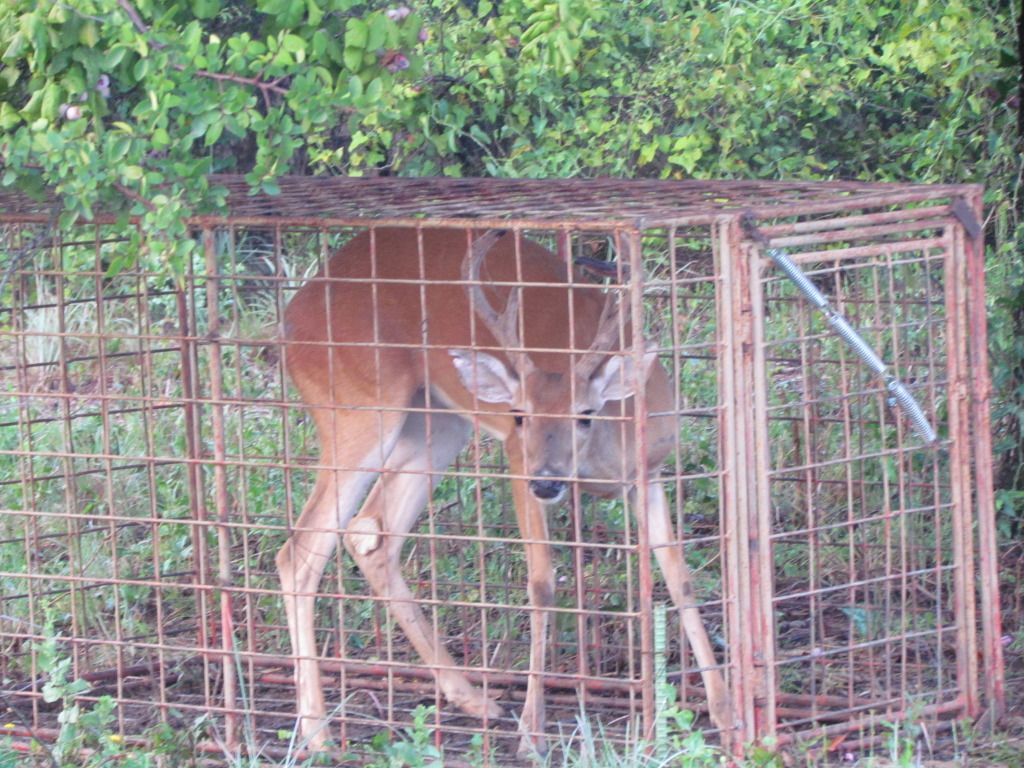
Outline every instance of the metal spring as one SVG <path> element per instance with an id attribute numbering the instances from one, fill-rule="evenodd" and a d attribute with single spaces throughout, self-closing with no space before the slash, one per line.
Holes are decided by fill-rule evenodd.
<path id="1" fill-rule="evenodd" d="M 889 405 L 898 404 L 906 413 L 914 429 L 927 445 L 937 441 L 937 435 L 917 401 L 902 382 L 894 375 L 888 372 L 888 367 L 873 348 L 853 327 L 844 317 L 833 308 L 827 298 L 800 269 L 782 249 L 767 249 L 766 253 L 815 307 L 821 311 L 836 334 L 845 340 L 867 366 L 877 375 L 883 378 L 889 394 Z"/>

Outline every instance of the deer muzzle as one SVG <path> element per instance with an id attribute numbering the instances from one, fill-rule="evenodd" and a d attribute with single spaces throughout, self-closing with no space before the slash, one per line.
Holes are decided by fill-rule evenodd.
<path id="1" fill-rule="evenodd" d="M 532 494 L 541 501 L 548 504 L 552 504 L 561 500 L 565 495 L 567 488 L 567 483 L 561 480 L 543 477 L 539 477 L 529 481 L 528 485 Z"/>

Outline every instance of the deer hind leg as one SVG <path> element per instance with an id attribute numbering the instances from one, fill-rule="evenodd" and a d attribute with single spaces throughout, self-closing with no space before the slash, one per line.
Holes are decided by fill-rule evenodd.
<path id="1" fill-rule="evenodd" d="M 673 545 L 674 535 L 669 507 L 663 486 L 658 482 L 649 482 L 647 486 L 647 515 L 650 544 L 664 576 L 673 602 L 680 611 L 682 624 L 696 660 L 700 667 L 708 702 L 710 716 L 714 724 L 726 734 L 733 728 L 733 712 L 729 694 L 715 656 L 712 645 L 695 600 L 691 576 L 680 547 Z"/>
<path id="2" fill-rule="evenodd" d="M 325 468 L 318 471 L 314 488 L 293 528 L 291 536 L 275 557 L 284 600 L 295 667 L 295 675 L 300 732 L 312 750 L 321 750 L 327 742 L 325 707 L 319 668 L 319 655 L 315 635 L 315 600 L 323 572 L 335 549 L 339 533 L 351 518 L 359 501 L 397 439 L 405 415 L 400 413 L 377 414 L 369 411 L 346 411 L 340 410 L 315 412 L 323 450 L 322 465 L 346 468 L 337 470 Z M 344 441 L 344 435 L 361 435 L 363 439 Z"/>
<path id="3" fill-rule="evenodd" d="M 360 511 L 349 525 L 344 538 L 345 545 L 366 577 L 374 595 L 385 600 L 388 611 L 397 622 L 425 663 L 433 668 L 438 684 L 448 701 L 468 714 L 482 718 L 496 718 L 502 716 L 502 709 L 468 681 L 438 638 L 433 626 L 415 603 L 415 599 L 400 571 L 400 554 L 406 536 L 425 507 L 430 493 L 444 471 L 468 442 L 470 431 L 468 422 L 453 414 L 433 412 L 428 416 L 422 413 L 411 413 L 381 475 Z"/>

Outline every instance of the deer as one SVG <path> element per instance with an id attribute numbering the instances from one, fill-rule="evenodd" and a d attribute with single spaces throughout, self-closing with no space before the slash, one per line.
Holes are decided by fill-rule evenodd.
<path id="1" fill-rule="evenodd" d="M 545 753 L 544 673 L 549 641 L 549 615 L 556 593 L 547 516 L 576 483 L 580 492 L 608 498 L 646 486 L 646 518 L 650 542 L 702 675 L 712 722 L 727 732 L 734 718 L 725 682 L 695 600 L 691 576 L 675 536 L 668 499 L 658 474 L 676 442 L 672 383 L 653 345 L 639 353 L 621 340 L 630 338 L 630 322 L 612 293 L 572 272 L 572 267 L 541 244 L 509 231 L 374 227 L 355 236 L 330 257 L 319 273 L 297 290 L 284 311 L 282 326 L 285 367 L 315 424 L 320 456 L 313 489 L 276 559 L 292 648 L 300 736 L 312 751 L 328 749 L 325 708 L 314 629 L 315 595 L 339 539 L 433 675 L 447 703 L 486 722 L 503 716 L 504 708 L 467 679 L 418 605 L 400 570 L 401 547 L 448 467 L 481 431 L 502 441 L 527 570 L 530 636 L 527 688 L 519 722 L 519 757 Z M 634 430 L 620 428 L 634 413 L 634 395 L 642 386 L 647 401 L 646 463 L 637 467 Z"/>

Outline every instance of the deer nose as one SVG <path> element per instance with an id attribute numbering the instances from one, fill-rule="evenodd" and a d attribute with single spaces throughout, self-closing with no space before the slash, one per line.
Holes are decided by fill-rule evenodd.
<path id="1" fill-rule="evenodd" d="M 564 481 L 554 479 L 542 478 L 538 478 L 529 481 L 529 488 L 533 495 L 543 501 L 549 502 L 557 500 L 565 493 L 567 485 Z"/>

